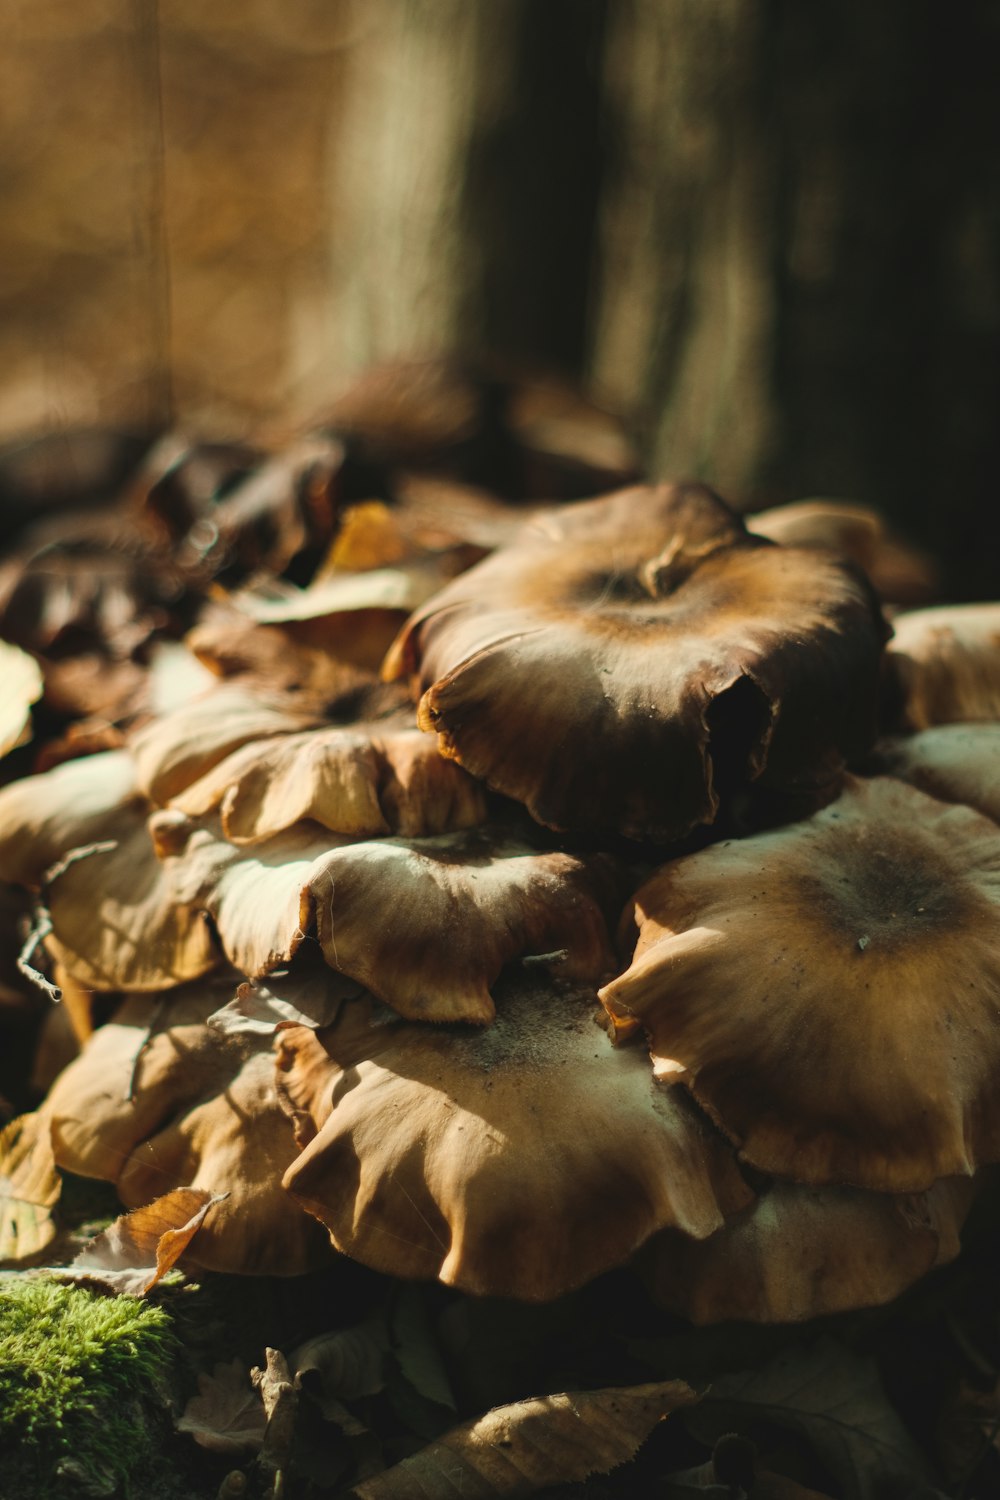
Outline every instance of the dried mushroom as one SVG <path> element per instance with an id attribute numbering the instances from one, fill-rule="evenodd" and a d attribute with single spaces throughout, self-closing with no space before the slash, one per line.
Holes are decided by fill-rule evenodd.
<path id="1" fill-rule="evenodd" d="M 537 515 L 516 540 L 443 589 L 414 616 L 386 661 L 388 675 L 413 678 L 420 692 L 419 722 L 438 735 L 441 750 L 498 790 L 522 802 L 542 824 L 667 842 L 715 819 L 721 793 L 754 781 L 789 789 L 829 785 L 847 759 L 865 751 L 874 737 L 875 683 L 884 628 L 870 589 L 859 574 L 830 554 L 778 547 L 753 537 L 718 497 L 699 484 L 637 488 Z"/>

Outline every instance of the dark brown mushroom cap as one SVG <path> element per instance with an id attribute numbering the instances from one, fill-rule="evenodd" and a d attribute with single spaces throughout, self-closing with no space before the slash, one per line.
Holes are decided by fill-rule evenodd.
<path id="1" fill-rule="evenodd" d="M 621 1029 L 646 1028 L 658 1076 L 684 1082 L 752 1164 L 776 1176 L 814 1184 L 839 1183 L 888 1192 L 922 1191 L 940 1177 L 968 1174 L 979 1164 L 1000 1159 L 1000 1102 L 995 1085 L 1000 1029 L 1000 829 L 975 811 L 940 803 L 899 781 L 879 778 L 850 784 L 837 802 L 805 822 L 766 835 L 725 843 L 664 866 L 635 896 L 636 949 L 629 970 L 602 990 L 602 1000 Z"/>
<path id="2" fill-rule="evenodd" d="M 113 1182 L 127 1208 L 139 1206 L 180 1185 L 228 1195 L 211 1209 L 187 1258 L 208 1269 L 254 1274 L 293 1275 L 315 1269 L 330 1259 L 326 1236 L 281 1190 L 281 1176 L 297 1155 L 292 1130 L 276 1096 L 270 1036 L 226 1033 L 206 1024 L 207 1017 L 233 989 L 200 983 L 179 990 L 150 1034 L 151 1006 L 145 997 L 129 997 L 56 1081 L 45 1106 L 57 1163 L 68 1171 Z"/>
<path id="3" fill-rule="evenodd" d="M 851 1310 L 880 1306 L 896 1297 L 931 1270 L 954 1259 L 961 1249 L 959 1234 L 978 1185 L 967 1179 L 944 1179 L 922 1194 L 890 1195 L 843 1187 L 812 1187 L 776 1182 L 702 1243 L 668 1229 L 653 1237 L 639 1253 L 638 1265 L 656 1302 L 699 1325 L 735 1320 L 765 1323 L 798 1322 Z"/>
<path id="4" fill-rule="evenodd" d="M 387 659 L 386 675 L 414 675 L 421 690 L 420 724 L 438 733 L 441 750 L 497 789 L 525 803 L 537 820 L 554 827 L 595 829 L 666 841 L 715 819 L 721 780 L 739 785 L 756 778 L 783 788 L 829 782 L 847 757 L 864 752 L 873 737 L 877 669 L 884 629 L 871 589 L 851 567 L 829 554 L 778 547 L 752 537 L 719 498 L 698 484 L 635 488 L 537 515 L 515 541 L 446 587 L 414 616 Z"/>
<path id="5" fill-rule="evenodd" d="M 911 736 L 885 741 L 877 747 L 873 762 L 878 772 L 900 778 L 941 801 L 961 803 L 973 808 L 1000 823 L 1000 722 L 959 723 L 936 726 Z"/>
<path id="6" fill-rule="evenodd" d="M 373 1022 L 367 1002 L 347 1002 L 336 1025 L 321 1032 L 292 1027 L 278 1036 L 279 1083 L 305 1149 L 286 1174 L 285 1185 L 296 1199 L 327 1226 L 336 1247 L 382 1272 L 409 1278 L 435 1278 L 475 1293 L 545 1301 L 624 1261 L 654 1230 L 669 1224 L 702 1239 L 750 1196 L 726 1147 L 682 1097 L 657 1087 L 642 1049 L 612 1049 L 594 1021 L 593 992 L 565 989 L 523 977 L 503 983 L 494 1026 L 478 1032 Z"/>
<path id="7" fill-rule="evenodd" d="M 901 728 L 918 731 L 939 724 L 1000 719 L 1000 602 L 934 607 L 897 615 L 893 622 L 893 637 L 887 649 L 885 663 L 889 684 L 890 712 Z"/>

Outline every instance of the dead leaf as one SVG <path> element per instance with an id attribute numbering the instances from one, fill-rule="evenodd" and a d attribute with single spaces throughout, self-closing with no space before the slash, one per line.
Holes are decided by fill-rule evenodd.
<path id="1" fill-rule="evenodd" d="M 888 1484 L 905 1482 L 912 1490 L 927 1479 L 927 1464 L 886 1397 L 874 1361 L 857 1356 L 827 1338 L 810 1348 L 791 1349 L 758 1370 L 724 1375 L 714 1381 L 700 1408 L 686 1420 L 698 1439 L 709 1444 L 728 1431 L 755 1438 L 760 1424 L 793 1430 L 806 1440 L 826 1470 L 835 1477 L 845 1500 L 875 1500 L 884 1495 Z"/>
<path id="2" fill-rule="evenodd" d="M 57 1233 L 53 1212 L 61 1191 L 61 1182 L 53 1157 L 49 1131 L 49 1117 L 40 1113 L 23 1115 L 11 1121 L 0 1134 L 0 1262 L 17 1262 L 36 1257 L 50 1245 Z"/>
<path id="3" fill-rule="evenodd" d="M 247 1370 L 238 1357 L 227 1364 L 222 1362 L 215 1364 L 212 1375 L 202 1374 L 198 1376 L 199 1395 L 191 1397 L 175 1425 L 178 1432 L 188 1433 L 201 1447 L 224 1454 L 240 1454 L 259 1451 L 263 1441 L 267 1420 L 260 1392 L 251 1385 Z"/>
<path id="4" fill-rule="evenodd" d="M 274 1475 L 273 1484 L 268 1494 L 276 1499 L 283 1491 L 283 1477 L 291 1462 L 298 1402 L 298 1392 L 283 1354 L 278 1350 L 268 1347 L 265 1352 L 266 1361 L 264 1369 L 256 1368 L 251 1371 L 251 1381 L 260 1391 L 267 1419 L 264 1440 L 257 1460 L 261 1471 Z"/>
<path id="5" fill-rule="evenodd" d="M 292 1352 L 289 1362 L 297 1384 L 324 1407 L 324 1398 L 338 1398 L 348 1401 L 379 1393 L 385 1387 L 385 1366 L 389 1348 L 388 1332 L 384 1319 L 379 1316 L 349 1328 L 326 1332 L 307 1341 Z"/>
<path id="6" fill-rule="evenodd" d="M 526 1497 L 550 1485 L 583 1480 L 593 1474 L 604 1474 L 630 1460 L 660 1420 L 676 1409 L 694 1404 L 701 1398 L 683 1382 L 670 1381 L 639 1386 L 551 1395 L 503 1406 L 459 1427 L 385 1473 L 358 1485 L 351 1493 L 362 1500 L 489 1500 L 493 1497 Z"/>
<path id="7" fill-rule="evenodd" d="M 0 682 L 2 686 L 2 699 L 0 703 L 0 758 L 31 737 L 31 706 L 41 695 L 43 688 L 42 674 L 34 659 L 16 646 L 0 640 Z"/>
<path id="8" fill-rule="evenodd" d="M 98 1283 L 119 1294 L 143 1296 L 170 1271 L 184 1253 L 212 1206 L 226 1198 L 227 1194 L 212 1194 L 202 1189 L 180 1188 L 120 1217 L 90 1243 L 60 1275 L 68 1279 Z"/>

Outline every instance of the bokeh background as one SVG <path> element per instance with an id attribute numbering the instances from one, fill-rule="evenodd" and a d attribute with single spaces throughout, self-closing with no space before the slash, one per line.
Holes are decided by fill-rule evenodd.
<path id="1" fill-rule="evenodd" d="M 371 361 L 459 349 L 562 370 L 632 422 L 653 474 L 704 477 L 743 507 L 822 493 L 880 504 L 943 558 L 953 596 L 987 596 L 1000 588 L 1000 4 L 987 0 L 551 0 L 38 0 L 5 0 L 0 99 L 0 441 L 91 424 L 237 435 L 269 421 L 300 422 Z"/>

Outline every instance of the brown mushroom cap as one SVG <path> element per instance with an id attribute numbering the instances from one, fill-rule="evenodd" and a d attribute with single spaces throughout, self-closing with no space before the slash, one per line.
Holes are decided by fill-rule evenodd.
<path id="1" fill-rule="evenodd" d="M 115 844 L 74 860 L 45 889 L 53 930 L 47 945 L 72 976 L 96 989 L 163 990 L 207 972 L 225 955 L 238 972 L 256 978 L 288 963 L 313 933 L 328 966 L 364 984 L 400 1013 L 418 1019 L 486 1024 L 495 1013 L 489 991 L 506 963 L 541 954 L 569 977 L 595 983 L 615 969 L 606 923 L 617 914 L 623 894 L 617 863 L 609 856 L 541 852 L 501 831 L 486 828 L 419 840 L 393 839 L 356 843 L 301 826 L 245 849 L 227 843 L 212 819 L 199 826 L 175 811 L 156 813 L 147 824 L 140 807 L 129 805 L 110 829 Z M 218 944 L 202 914 L 211 917 Z"/>
<path id="2" fill-rule="evenodd" d="M 879 772 L 902 779 L 941 801 L 961 803 L 971 807 L 1000 823 L 1000 722 L 950 724 L 934 727 L 912 736 L 886 741 L 878 747 L 874 761 Z"/>
<path id="3" fill-rule="evenodd" d="M 829 554 L 780 548 L 750 536 L 725 504 L 701 485 L 663 485 L 637 488 L 539 514 L 515 541 L 446 587 L 414 616 L 387 659 L 386 675 L 415 674 L 422 694 L 419 723 L 438 733 L 442 751 L 497 789 L 525 803 L 537 820 L 550 826 L 608 830 L 638 838 L 674 839 L 717 815 L 719 775 L 740 785 L 755 778 L 783 787 L 829 782 L 847 757 L 862 753 L 873 737 L 877 667 L 884 628 L 869 587 L 848 565 Z"/>
<path id="4" fill-rule="evenodd" d="M 325 1235 L 281 1190 L 281 1176 L 297 1155 L 292 1132 L 276 1097 L 270 1036 L 227 1034 L 206 1024 L 207 1017 L 232 989 L 203 983 L 178 990 L 159 1026 L 149 1034 L 150 1004 L 143 997 L 129 997 L 55 1082 L 46 1105 L 56 1162 L 68 1171 L 113 1182 L 127 1208 L 139 1206 L 176 1187 L 189 1186 L 229 1195 L 213 1207 L 190 1250 L 189 1259 L 206 1268 L 254 1274 L 293 1275 L 320 1267 L 331 1258 Z"/>
<path id="5" fill-rule="evenodd" d="M 946 723 L 1000 719 L 1000 603 L 943 606 L 900 614 L 893 620 L 893 637 L 886 651 L 886 668 L 894 701 L 892 707 L 904 729 L 919 730 Z"/>
<path id="6" fill-rule="evenodd" d="M 780 506 L 744 517 L 749 531 L 784 545 L 827 548 L 849 558 L 866 572 L 881 599 L 894 603 L 915 606 L 931 600 L 939 590 L 936 570 L 928 558 L 893 534 L 885 518 L 877 510 L 855 503 L 826 499 L 812 499 Z"/>
<path id="7" fill-rule="evenodd" d="M 46 871 L 72 849 L 114 836 L 109 830 L 122 809 L 141 806 L 136 794 L 135 771 L 127 752 L 114 750 L 66 762 L 44 773 L 19 780 L 0 790 L 0 870 L 5 881 L 36 888 Z"/>
<path id="8" fill-rule="evenodd" d="M 479 1032 L 432 1029 L 412 1024 L 374 1025 L 367 1002 L 350 1002 L 328 1030 L 287 1029 L 278 1038 L 279 1083 L 305 1149 L 286 1174 L 285 1184 L 294 1197 L 327 1226 L 335 1246 L 376 1269 L 407 1278 L 435 1277 L 470 1292 L 542 1301 L 561 1294 L 626 1259 L 653 1231 L 669 1224 L 702 1239 L 750 1196 L 726 1148 L 683 1097 L 657 1087 L 641 1049 L 611 1049 L 593 1019 L 593 992 L 559 988 L 522 977 L 502 985 L 494 1026 Z"/>
<path id="9" fill-rule="evenodd" d="M 303 820 L 314 821 L 331 831 L 359 838 L 395 833 L 411 836 L 432 835 L 479 824 L 487 815 L 485 789 L 457 765 L 444 759 L 404 713 L 382 721 L 318 727 L 295 734 L 281 734 L 242 746 L 171 800 L 173 806 L 195 818 L 219 808 L 224 834 L 233 843 L 253 843 L 278 833 Z"/>
<path id="10" fill-rule="evenodd" d="M 1000 1107 L 994 1079 L 1000 1032 L 1000 829 L 975 811 L 940 803 L 899 781 L 877 778 L 850 784 L 837 802 L 805 822 L 768 834 L 722 844 L 662 867 L 634 898 L 638 940 L 629 970 L 602 990 L 602 1000 L 621 1029 L 646 1028 L 658 1076 L 681 1081 L 741 1148 L 742 1158 L 771 1174 L 807 1183 L 842 1183 L 888 1192 L 922 1191 L 938 1178 L 971 1173 L 978 1163 L 1000 1160 Z"/>
<path id="11" fill-rule="evenodd" d="M 639 1253 L 638 1262 L 651 1293 L 660 1305 L 698 1324 L 737 1320 L 765 1323 L 797 1322 L 840 1312 L 884 1305 L 936 1267 L 954 1259 L 961 1249 L 959 1233 L 972 1202 L 975 1186 L 967 1179 L 947 1179 L 933 1185 L 926 1193 L 896 1196 L 843 1187 L 812 1187 L 776 1182 L 705 1241 L 700 1243 L 669 1229 L 653 1237 Z"/>

